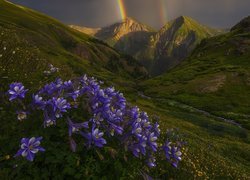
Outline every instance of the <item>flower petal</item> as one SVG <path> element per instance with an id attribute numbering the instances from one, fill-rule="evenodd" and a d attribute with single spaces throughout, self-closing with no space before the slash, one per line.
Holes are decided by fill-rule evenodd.
<path id="1" fill-rule="evenodd" d="M 14 156 L 15 157 L 22 155 L 22 154 L 24 150 L 20 149 L 18 151 Z"/>
<path id="2" fill-rule="evenodd" d="M 34 160 L 34 154 L 32 152 L 28 151 L 27 158 L 26 156 L 27 160 L 32 161 Z"/>
<path id="3" fill-rule="evenodd" d="M 37 148 L 30 150 L 32 154 L 33 153 L 34 154 L 38 152 L 40 150 Z"/>
<path id="4" fill-rule="evenodd" d="M 36 147 L 40 145 L 40 141 L 37 141 L 33 143 L 33 146 Z"/>
<path id="5" fill-rule="evenodd" d="M 25 151 L 24 149 L 21 155 L 24 157 L 26 157 L 28 154 L 28 150 L 26 149 Z"/>
<path id="6" fill-rule="evenodd" d="M 41 147 L 36 147 L 40 150 L 38 151 L 44 152 L 45 150 L 45 149 Z"/>
<path id="7" fill-rule="evenodd" d="M 28 144 L 30 145 L 32 144 L 37 140 L 35 139 L 37 138 L 33 137 L 29 140 Z"/>
<path id="8" fill-rule="evenodd" d="M 21 149 L 27 149 L 27 144 L 23 143 L 22 145 L 21 143 Z"/>

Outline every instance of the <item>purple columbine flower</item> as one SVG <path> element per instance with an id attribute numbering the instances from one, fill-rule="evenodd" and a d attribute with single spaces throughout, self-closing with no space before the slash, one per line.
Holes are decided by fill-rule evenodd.
<path id="1" fill-rule="evenodd" d="M 55 113 L 56 118 L 62 117 L 62 113 L 61 115 L 62 112 L 67 112 L 67 109 L 70 109 L 70 105 L 67 101 L 66 99 L 62 98 L 54 98 L 52 99 L 53 109 Z"/>
<path id="2" fill-rule="evenodd" d="M 46 102 L 42 100 L 44 99 L 40 96 L 38 95 L 34 95 L 32 96 L 33 100 L 33 105 L 39 109 L 43 109 L 44 108 L 46 103 L 44 103 Z"/>
<path id="3" fill-rule="evenodd" d="M 67 97 L 71 97 L 75 102 L 80 95 L 80 90 L 72 90 L 72 91 L 67 93 Z"/>
<path id="4" fill-rule="evenodd" d="M 181 156 L 182 154 L 180 150 L 180 147 L 179 147 L 172 145 L 172 143 L 168 141 L 167 140 L 164 146 L 162 146 L 162 147 L 165 153 L 165 155 L 167 159 L 172 165 L 172 167 L 173 165 L 176 169 L 180 160 L 181 162 Z"/>
<path id="5" fill-rule="evenodd" d="M 72 89 L 73 88 L 73 84 L 71 80 L 67 80 L 69 81 L 65 81 L 63 84 L 64 88 L 67 89 Z"/>
<path id="6" fill-rule="evenodd" d="M 105 143 L 106 144 L 107 143 L 105 139 L 101 137 L 105 134 L 102 131 L 101 133 L 97 127 L 96 129 L 94 125 L 92 128 L 92 132 L 90 133 L 84 134 L 86 133 L 81 133 L 87 140 L 88 142 L 87 143 L 88 147 L 92 147 L 90 146 L 93 145 L 99 147 L 103 147 Z"/>
<path id="7" fill-rule="evenodd" d="M 150 147 L 151 147 L 154 152 L 158 151 L 157 150 L 157 141 L 156 143 L 157 137 L 153 131 L 151 134 L 150 132 L 150 134 L 147 139 L 148 139 L 148 143 Z"/>
<path id="8" fill-rule="evenodd" d="M 110 135 L 113 136 L 114 136 L 114 134 L 115 132 L 120 135 L 122 135 L 123 131 L 123 128 L 122 127 L 110 122 L 109 121 L 110 129 L 109 127 L 110 131 Z"/>
<path id="9" fill-rule="evenodd" d="M 74 123 L 69 119 L 68 118 L 69 131 L 68 129 L 69 133 L 69 136 L 72 136 L 72 133 L 79 133 L 82 128 L 88 129 L 89 128 L 88 123 L 89 122 L 78 123 Z"/>
<path id="10" fill-rule="evenodd" d="M 59 78 L 58 77 L 55 81 L 45 85 L 39 92 L 38 94 L 42 94 L 52 97 L 50 96 L 55 96 L 57 97 L 60 93 L 63 87 L 63 81 Z"/>
<path id="11" fill-rule="evenodd" d="M 159 136 L 161 131 L 159 127 L 159 124 L 157 122 L 155 123 L 153 129 L 154 127 L 154 131 L 157 137 Z"/>
<path id="12" fill-rule="evenodd" d="M 34 158 L 36 153 L 38 153 L 40 151 L 45 151 L 45 149 L 40 146 L 40 142 L 42 139 L 42 137 L 38 137 L 38 138 L 33 137 L 31 138 L 22 138 L 21 141 L 21 150 L 20 148 L 14 157 L 21 156 L 25 157 L 27 160 L 32 161 L 33 161 Z"/>
<path id="13" fill-rule="evenodd" d="M 140 111 L 139 113 L 140 109 L 137 107 L 133 107 L 132 110 L 131 108 L 129 112 L 132 119 L 138 119 L 140 114 L 139 115 Z"/>
<path id="14" fill-rule="evenodd" d="M 136 123 L 135 123 L 133 127 L 132 125 L 133 130 L 132 128 L 132 133 L 136 135 L 137 137 L 141 137 L 143 135 L 141 134 L 143 130 L 140 126 L 140 124 Z"/>
<path id="15" fill-rule="evenodd" d="M 143 155 L 146 155 L 147 139 L 145 136 L 141 136 L 143 137 L 138 137 L 138 142 L 133 144 L 134 145 L 130 145 L 132 146 L 130 147 L 134 156 L 139 157 L 140 153 Z"/>
<path id="16" fill-rule="evenodd" d="M 167 160 L 171 160 L 171 153 L 172 145 L 171 147 L 172 142 L 166 141 L 164 145 L 162 147 L 165 153 L 165 155 L 167 159 Z"/>
<path id="17" fill-rule="evenodd" d="M 10 90 L 9 88 L 8 92 L 10 96 L 9 100 L 11 101 L 15 99 L 24 99 L 25 97 L 25 93 L 29 90 L 25 89 L 24 88 L 24 87 L 22 83 L 18 83 L 17 82 L 10 84 Z"/>
<path id="18" fill-rule="evenodd" d="M 156 163 L 156 161 L 155 157 L 151 156 L 147 159 L 147 165 L 150 167 L 155 167 L 156 165 L 155 161 Z"/>
<path id="19" fill-rule="evenodd" d="M 56 120 L 55 113 L 54 113 L 52 105 L 49 103 L 45 106 L 44 111 L 44 127 L 49 127 L 53 125 L 56 125 Z"/>

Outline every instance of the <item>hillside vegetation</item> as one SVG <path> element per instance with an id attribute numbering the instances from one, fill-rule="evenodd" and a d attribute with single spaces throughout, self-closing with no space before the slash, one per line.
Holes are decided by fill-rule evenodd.
<path id="1" fill-rule="evenodd" d="M 184 58 L 188 56 L 195 47 L 199 44 L 202 39 L 214 36 L 222 32 L 223 31 L 216 30 L 203 25 L 189 17 L 181 16 L 167 23 L 158 31 L 156 31 L 149 27 L 133 19 L 128 17 L 121 22 L 102 28 L 95 29 L 87 28 L 76 26 L 70 26 L 73 28 L 96 37 L 97 38 L 104 41 L 116 49 L 124 53 L 131 55 L 136 58 L 139 62 L 143 63 L 148 70 L 152 75 L 158 75 L 179 64 Z"/>
<path id="2" fill-rule="evenodd" d="M 94 75 L 98 77 L 104 77 L 112 79 L 117 76 L 113 74 L 118 74 L 129 79 L 142 77 L 147 75 L 145 68 L 138 63 L 131 57 L 120 54 L 115 50 L 102 42 L 95 39 L 87 35 L 74 30 L 51 18 L 24 7 L 14 5 L 2 0 L 0 2 L 0 33 L 1 37 L 0 41 L 1 45 L 0 53 L 3 56 L 0 62 L 1 73 L 1 77 L 7 77 L 11 80 L 21 80 L 30 79 L 40 81 L 42 77 L 38 76 L 47 68 L 50 63 L 61 69 L 61 75 L 68 77 L 73 75 L 86 73 Z"/>
<path id="3" fill-rule="evenodd" d="M 235 26 L 229 33 L 205 40 L 197 47 L 190 57 L 177 67 L 171 71 L 158 77 L 147 81 L 143 83 L 143 88 L 145 88 L 145 93 L 150 96 L 155 97 L 175 99 L 181 102 L 226 118 L 235 120 L 245 128 L 250 129 L 250 46 L 250 34 L 248 28 L 250 27 L 244 27 L 244 22 L 250 19 L 248 17 L 241 23 Z"/>

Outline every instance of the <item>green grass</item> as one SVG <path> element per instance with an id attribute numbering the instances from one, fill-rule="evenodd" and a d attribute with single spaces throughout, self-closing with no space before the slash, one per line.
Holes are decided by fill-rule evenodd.
<path id="1" fill-rule="evenodd" d="M 180 128 L 180 131 L 188 133 L 189 151 L 193 156 L 191 162 L 197 162 L 189 170 L 197 173 L 195 177 L 202 174 L 201 179 L 207 177 L 214 179 L 244 179 L 248 177 L 250 172 L 249 165 L 249 135 L 250 123 L 249 119 L 250 111 L 250 86 L 249 82 L 250 76 L 250 46 L 249 42 L 250 34 L 246 32 L 239 31 L 235 31 L 204 40 L 186 60 L 178 66 L 170 71 L 160 76 L 144 81 L 137 88 L 153 99 L 153 103 L 147 111 L 158 112 L 163 120 L 169 125 Z M 232 119 L 241 124 L 243 128 L 232 125 L 216 118 L 216 116 Z M 209 112 L 213 116 L 206 116 L 192 108 L 197 108 Z M 196 168 L 195 172 L 192 168 Z"/>
<path id="2" fill-rule="evenodd" d="M 178 128 L 180 132 L 184 134 L 184 136 L 188 143 L 187 149 L 188 147 L 187 155 L 181 164 L 180 168 L 173 175 L 173 170 L 168 170 L 167 174 L 172 174 L 168 178 L 172 177 L 174 178 L 181 179 L 186 178 L 191 179 L 195 177 L 203 179 L 207 178 L 214 179 L 234 179 L 238 178 L 243 179 L 248 177 L 250 172 L 249 165 L 249 150 L 250 146 L 249 131 L 203 115 L 196 112 L 192 112 L 192 110 L 173 103 L 173 101 L 163 100 L 154 100 L 150 101 L 142 99 L 138 99 L 136 103 L 143 107 L 152 115 L 157 114 L 161 120 L 161 125 L 165 127 Z"/>
<path id="3" fill-rule="evenodd" d="M 10 56 L 11 51 L 17 51 L 13 58 L 12 62 L 8 62 L 9 68 L 17 63 L 22 63 L 22 61 L 27 61 L 28 56 L 33 56 L 28 60 L 32 64 L 31 68 L 36 68 L 36 63 L 43 64 L 39 67 L 39 70 L 44 70 L 46 64 L 53 63 L 62 69 L 62 71 L 67 71 L 67 78 L 69 73 L 71 74 L 81 74 L 85 73 L 102 76 L 114 77 L 114 74 L 118 74 L 126 79 L 136 78 L 145 75 L 145 69 L 135 61 L 131 63 L 130 59 L 120 54 L 112 48 L 108 46 L 104 43 L 89 36 L 74 30 L 49 17 L 38 13 L 27 8 L 16 6 L 1 0 L 0 5 L 1 15 L 0 13 L 1 41 L 1 46 L 0 53 L 5 56 L 7 52 Z M 31 71 L 27 64 L 26 68 L 19 69 L 20 73 L 18 76 L 23 73 Z M 116 61 L 112 68 L 106 68 L 110 63 L 111 59 Z M 3 51 L 3 46 L 7 47 L 7 51 Z M 23 56 L 22 59 L 15 59 L 19 56 Z M 32 78 L 36 80 L 40 78 Z M 36 61 L 33 59 L 40 59 Z M 135 73 L 134 69 L 138 71 Z M 25 56 L 27 53 L 27 59 Z M 65 74 L 66 72 L 61 73 Z"/>
<path id="4" fill-rule="evenodd" d="M 140 88 L 145 91 L 145 94 L 153 97 L 170 98 L 193 106 L 200 109 L 208 111 L 216 115 L 234 119 L 248 129 L 250 128 L 249 120 L 250 110 L 250 87 L 249 83 L 250 75 L 250 53 L 249 34 L 240 34 L 237 32 L 231 32 L 224 35 L 211 38 L 202 42 L 189 58 L 177 67 L 165 74 L 155 78 L 146 81 L 142 83 Z M 239 54 L 239 49 L 244 49 L 243 53 Z M 247 42 L 243 44 L 244 40 Z"/>

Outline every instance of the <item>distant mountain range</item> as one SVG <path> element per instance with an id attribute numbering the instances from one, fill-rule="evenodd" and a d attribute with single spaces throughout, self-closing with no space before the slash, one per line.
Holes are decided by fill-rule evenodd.
<path id="1" fill-rule="evenodd" d="M 178 64 L 186 57 L 190 54 L 190 53 L 202 39 L 210 37 L 218 34 L 223 31 L 213 29 L 200 24 L 196 21 L 189 17 L 181 16 L 169 22 L 163 27 L 158 31 L 156 31 L 152 28 L 148 26 L 138 22 L 131 18 L 127 18 L 121 22 L 117 23 L 107 27 L 94 29 L 82 27 L 71 25 L 71 27 L 87 34 L 94 36 L 99 39 L 104 41 L 116 49 L 124 53 L 131 55 L 141 62 L 142 62 L 152 75 L 157 75 L 162 73 Z"/>
<path id="2" fill-rule="evenodd" d="M 245 128 L 250 129 L 250 63 L 250 16 L 249 16 L 233 27 L 230 32 L 218 36 L 203 40 L 196 48 L 188 58 L 179 65 L 170 71 L 143 83 L 143 89 L 146 89 L 145 94 L 155 97 L 167 98 L 168 97 L 207 111 L 220 116 L 235 120 Z"/>

